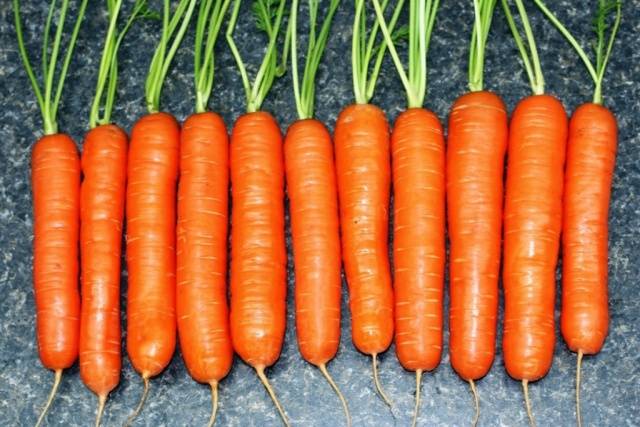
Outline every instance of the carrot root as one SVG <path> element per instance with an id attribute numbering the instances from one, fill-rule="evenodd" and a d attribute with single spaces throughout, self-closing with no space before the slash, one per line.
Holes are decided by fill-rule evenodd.
<path id="1" fill-rule="evenodd" d="M 578 350 L 577 361 L 576 384 L 576 419 L 578 427 L 582 427 L 581 411 L 580 404 L 580 395 L 581 373 L 581 367 L 583 356 L 582 350 Z"/>
<path id="2" fill-rule="evenodd" d="M 469 382 L 474 401 L 475 405 L 475 416 L 472 425 L 473 427 L 477 426 L 477 424 L 479 420 L 480 414 L 479 399 L 477 391 L 474 380 L 470 379 Z"/>
<path id="3" fill-rule="evenodd" d="M 142 395 L 140 400 L 137 406 L 134 411 L 127 419 L 123 427 L 129 427 L 133 425 L 133 423 L 142 410 L 148 395 L 149 389 L 149 376 L 144 373 L 142 377 L 144 386 Z"/>
<path id="4" fill-rule="evenodd" d="M 218 407 L 218 382 L 214 380 L 209 383 L 211 388 L 212 410 L 211 415 L 209 421 L 207 425 L 208 427 L 212 427 L 215 423 L 216 416 Z"/>
<path id="5" fill-rule="evenodd" d="M 325 363 L 318 365 L 318 367 L 340 400 L 343 407 L 344 412 L 347 422 L 347 427 L 351 427 L 351 418 L 349 409 L 345 398 L 332 378 L 329 373 L 327 369 Z"/>
<path id="6" fill-rule="evenodd" d="M 421 384 L 422 370 L 418 369 L 416 372 L 416 390 L 415 403 L 414 414 L 412 423 L 412 427 L 416 427 L 419 413 L 420 402 L 421 392 Z"/>
<path id="7" fill-rule="evenodd" d="M 106 403 L 108 395 L 106 394 L 101 394 L 103 395 L 99 395 L 99 402 L 96 415 L 95 423 L 95 427 L 99 427 L 101 422 L 102 417 Z"/>
<path id="8" fill-rule="evenodd" d="M 390 399 L 386 395 L 383 390 L 381 384 L 379 380 L 377 365 L 377 354 L 372 354 L 372 358 L 373 376 L 376 389 L 379 395 L 383 400 L 389 408 L 393 416 L 392 405 Z"/>
<path id="9" fill-rule="evenodd" d="M 522 384 L 524 395 L 525 405 L 527 414 L 529 421 L 531 427 L 536 427 L 536 424 L 532 412 L 528 389 L 528 380 L 524 379 L 526 380 L 522 380 Z"/>
<path id="10" fill-rule="evenodd" d="M 46 403 L 37 421 L 35 426 L 38 427 L 42 424 L 51 405 L 54 399 L 62 378 L 62 374 L 63 370 L 61 369 L 56 369 L 55 372 L 54 383 Z"/>
<path id="11" fill-rule="evenodd" d="M 259 378 L 266 389 L 276 407 L 283 422 L 286 427 L 290 427 L 290 424 L 286 415 L 283 408 L 280 403 L 264 372 L 264 367 L 255 367 L 256 372 Z"/>

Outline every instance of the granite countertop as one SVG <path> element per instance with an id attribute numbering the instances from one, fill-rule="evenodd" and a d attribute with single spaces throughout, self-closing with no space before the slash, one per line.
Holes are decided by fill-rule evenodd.
<path id="1" fill-rule="evenodd" d="M 621 132 L 611 205 L 609 282 L 611 321 L 610 334 L 600 355 L 585 358 L 583 366 L 583 415 L 586 426 L 640 426 L 640 271 L 640 136 L 640 13 L 632 2 L 625 2 L 621 29 L 605 82 L 605 102 L 617 115 Z M 32 220 L 29 175 L 30 148 L 43 127 L 36 103 L 19 58 L 13 30 L 13 16 L 7 0 L 0 9 L 0 166 L 0 425 L 33 425 L 53 382 L 53 374 L 42 367 L 37 355 L 34 325 L 34 302 L 31 282 Z M 395 420 L 373 390 L 370 360 L 352 346 L 345 290 L 341 350 L 328 367 L 348 399 L 355 426 L 398 426 L 410 424 L 414 396 L 414 375 L 400 368 L 393 347 L 380 357 L 380 378 L 394 405 Z M 342 426 L 343 415 L 338 401 L 318 371 L 302 360 L 296 345 L 293 315 L 293 272 L 289 250 L 289 300 L 286 338 L 280 361 L 267 372 L 294 426 Z M 452 102 L 466 90 L 468 43 L 473 16 L 471 2 L 442 1 L 429 56 L 429 91 L 426 103 L 445 122 Z M 86 129 L 106 22 L 104 3 L 91 0 L 59 112 L 59 127 L 80 142 Z M 209 388 L 192 381 L 177 350 L 173 361 L 163 374 L 152 380 L 150 398 L 136 425 L 159 426 L 205 425 L 210 411 Z M 339 110 L 353 101 L 349 53 L 353 2 L 344 1 L 338 12 L 317 82 L 317 117 L 333 128 Z M 592 96 L 592 83 L 576 55 L 538 11 L 530 10 L 549 92 L 560 98 L 569 112 Z M 134 28 L 122 47 L 120 88 L 113 120 L 128 130 L 145 111 L 143 84 L 151 53 L 159 34 L 159 23 L 147 21 Z M 252 370 L 237 358 L 230 374 L 221 384 L 218 426 L 280 426 L 280 421 L 270 400 Z M 451 369 L 446 350 L 439 368 L 423 377 L 423 398 L 419 426 L 469 426 L 474 414 L 468 387 Z M 534 410 L 539 426 L 574 425 L 574 380 L 576 355 L 568 351 L 558 332 L 553 368 L 546 377 L 530 386 Z M 518 100 L 531 92 L 501 10 L 497 10 L 487 50 L 485 86 L 501 94 L 511 111 Z M 478 383 L 482 409 L 481 426 L 527 426 L 520 384 L 507 376 L 499 350 L 491 373 Z M 67 371 L 46 422 L 50 425 L 91 425 L 97 398 L 81 383 L 77 364 Z M 216 79 L 209 107 L 222 114 L 228 126 L 244 111 L 244 96 L 236 68 L 223 38 L 216 48 Z M 163 92 L 162 105 L 182 120 L 193 111 L 192 57 L 193 27 L 176 57 Z M 141 379 L 132 368 L 125 354 L 120 385 L 110 396 L 103 425 L 121 425 L 138 400 L 142 389 Z M 549 4 L 583 41 L 590 37 L 593 1 L 549 0 Z M 393 120 L 405 106 L 404 93 L 390 61 L 385 62 L 374 100 Z M 276 82 L 263 107 L 275 115 L 284 130 L 295 118 L 295 105 L 288 75 Z M 36 37 L 46 14 L 46 2 L 23 0 L 23 19 L 30 54 L 37 56 L 39 47 Z M 260 53 L 246 3 L 237 30 L 239 47 L 254 72 Z M 445 351 L 449 339 L 445 324 Z M 123 296 L 127 277 L 123 271 Z M 291 240 L 287 221 L 287 244 Z"/>

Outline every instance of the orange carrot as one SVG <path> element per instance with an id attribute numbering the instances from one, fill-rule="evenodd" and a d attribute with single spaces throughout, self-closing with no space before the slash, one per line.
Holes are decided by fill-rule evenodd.
<path id="1" fill-rule="evenodd" d="M 100 398 L 96 420 L 98 426 L 108 394 L 119 384 L 121 365 L 120 297 L 120 265 L 122 238 L 122 227 L 124 212 L 127 150 L 127 135 L 115 125 L 105 124 L 93 128 L 86 136 L 82 157 L 83 182 L 81 186 L 80 215 L 81 220 L 80 239 L 81 244 L 82 300 L 79 354 L 81 379 Z"/>
<path id="2" fill-rule="evenodd" d="M 504 9 L 518 46 L 521 52 L 534 94 L 520 101 L 513 114 L 510 126 L 504 218 L 504 262 L 503 275 L 505 306 L 503 345 L 505 367 L 510 376 L 522 382 L 526 407 L 531 424 L 535 425 L 528 396 L 528 383 L 544 377 L 551 367 L 555 342 L 555 277 L 562 222 L 562 201 L 565 153 L 567 134 L 567 117 L 563 106 L 556 98 L 544 94 L 544 82 L 536 49 L 526 12 L 521 0 L 516 0 L 528 40 L 528 52 L 524 47 L 507 2 L 503 0 Z"/>
<path id="3" fill-rule="evenodd" d="M 121 367 L 120 291 L 121 254 L 127 163 L 128 140 L 125 131 L 110 123 L 117 87 L 117 52 L 123 38 L 135 19 L 148 13 L 145 0 L 137 0 L 130 16 L 120 32 L 117 27 L 119 13 L 123 2 L 118 0 L 109 9 L 109 23 L 97 79 L 96 93 L 90 114 L 90 129 L 85 138 L 82 159 L 83 181 L 81 185 L 80 230 L 82 292 L 79 355 L 81 377 L 86 386 L 98 396 L 98 406 L 95 425 L 99 426 L 108 395 L 119 383 Z"/>
<path id="4" fill-rule="evenodd" d="M 583 355 L 597 354 L 603 346 L 608 330 L 609 319 L 607 282 L 608 264 L 608 213 L 617 144 L 617 124 L 614 114 L 603 105 L 602 86 L 607 64 L 611 54 L 621 19 L 621 2 L 599 0 L 595 26 L 597 41 L 594 45 L 596 60 L 594 64 L 573 36 L 541 1 L 536 1 L 539 7 L 567 40 L 582 60 L 594 83 L 593 102 L 580 105 L 572 115 L 569 127 L 564 197 L 562 297 L 561 331 L 569 349 L 577 353 L 576 390 L 576 418 L 578 426 L 582 425 L 580 410 L 580 399 L 581 363 Z M 609 22 L 611 13 L 615 13 L 612 26 Z M 607 29 L 611 29 L 606 41 L 606 35 Z"/>
<path id="5" fill-rule="evenodd" d="M 62 377 L 63 370 L 72 366 L 78 355 L 79 340 L 80 298 L 78 286 L 78 253 L 80 202 L 80 161 L 75 143 L 67 134 L 58 133 L 57 112 L 66 76 L 87 4 L 87 0 L 81 1 L 56 83 L 54 75 L 58 69 L 58 58 L 69 5 L 69 1 L 51 2 L 44 29 L 42 79 L 44 83 L 41 88 L 32 67 L 24 44 L 19 0 L 12 1 L 19 53 L 43 118 L 44 135 L 37 141 L 32 150 L 31 171 L 33 206 L 33 284 L 36 307 L 36 327 L 40 360 L 45 367 L 55 372 L 54 383 L 46 403 L 35 425 L 41 425 L 54 399 Z M 54 38 L 50 38 L 50 28 L 57 8 L 57 27 Z"/>
<path id="6" fill-rule="evenodd" d="M 185 121 L 180 135 L 180 174 L 178 191 L 177 254 L 177 315 L 181 352 L 188 371 L 195 380 L 210 385 L 212 396 L 212 408 L 209 425 L 214 425 L 218 404 L 218 384 L 229 372 L 233 359 L 227 300 L 227 237 L 228 225 L 229 158 L 228 137 L 226 127 L 220 116 L 206 110 L 213 82 L 214 64 L 213 49 L 222 21 L 231 0 L 215 3 L 211 0 L 201 2 L 196 29 L 194 72 L 196 92 L 196 112 Z"/>
<path id="7" fill-rule="evenodd" d="M 394 44 L 393 37 L 387 25 L 379 0 L 373 0 L 378 22 L 407 95 L 408 107 L 396 120 L 391 139 L 392 170 L 394 194 L 394 241 L 395 341 L 398 359 L 404 368 L 416 372 L 416 393 L 413 426 L 417 424 L 420 404 L 421 378 L 423 372 L 432 371 L 439 365 L 442 351 L 443 297 L 445 259 L 445 149 L 442 127 L 437 116 L 423 107 L 427 86 L 427 63 L 426 58 L 439 2 L 411 2 L 409 11 L 408 46 L 408 66 L 406 71 Z"/>
<path id="8" fill-rule="evenodd" d="M 452 367 L 461 378 L 469 383 L 476 409 L 473 425 L 477 424 L 480 416 L 479 400 L 475 383 L 490 371 L 495 355 L 498 302 L 498 283 L 501 255 L 503 192 L 503 172 L 508 133 L 506 108 L 499 96 L 484 89 L 483 78 L 485 49 L 496 1 L 480 1 L 478 7 L 470 46 L 469 77 L 470 92 L 458 98 L 452 107 L 449 119 L 447 158 L 447 196 L 448 230 L 450 245 L 450 303 L 449 318 L 450 340 L 449 353 Z"/>
<path id="9" fill-rule="evenodd" d="M 372 357 L 373 376 L 377 392 L 390 409 L 392 405 L 382 389 L 377 373 L 377 356 L 387 350 L 393 338 L 393 293 L 388 255 L 388 232 L 389 200 L 391 181 L 389 125 L 383 111 L 370 103 L 387 45 L 383 39 L 376 47 L 376 37 L 380 26 L 377 20 L 371 27 L 369 35 L 362 24 L 366 13 L 366 1 L 356 0 L 352 37 L 352 68 L 355 103 L 343 109 L 337 119 L 334 136 L 341 233 L 342 255 L 349 291 L 353 343 L 358 350 Z M 405 2 L 400 0 L 396 5 L 387 31 L 392 32 Z M 385 11 L 386 0 L 381 8 Z"/>
<path id="10" fill-rule="evenodd" d="M 243 360 L 254 369 L 273 401 L 284 424 L 289 425 L 288 419 L 265 374 L 265 369 L 275 363 L 280 355 L 286 327 L 286 252 L 284 234 L 284 164 L 281 132 L 276 121 L 271 114 L 259 110 L 276 76 L 280 75 L 276 46 L 286 2 L 281 0 L 277 3 L 277 9 L 272 11 L 273 4 L 267 4 L 267 0 L 258 0 L 253 9 L 260 29 L 266 32 L 269 41 L 263 61 L 251 88 L 246 69 L 233 39 L 233 33 L 239 12 L 241 0 L 235 0 L 226 35 L 243 81 L 247 102 L 247 112 L 237 120 L 231 133 L 230 165 L 232 196 L 231 269 L 231 294 L 230 313 L 231 337 L 234 349 Z"/>
<path id="11" fill-rule="evenodd" d="M 290 126 L 287 132 L 284 147 L 287 188 L 290 210 L 295 272 L 295 316 L 298 345 L 303 358 L 319 368 L 340 400 L 349 426 L 351 421 L 347 403 L 325 366 L 337 353 L 340 340 L 341 296 L 341 263 L 338 203 L 333 147 L 330 134 L 324 125 L 313 117 L 315 97 L 315 76 L 326 45 L 332 20 L 341 0 L 332 0 L 320 31 L 316 33 L 317 22 L 311 21 L 310 37 L 302 79 L 298 78 L 297 26 L 298 0 L 293 0 L 289 17 L 291 30 L 291 61 L 294 94 L 299 119 Z M 309 15 L 312 19 L 317 17 L 319 2 L 311 1 Z"/>
<path id="12" fill-rule="evenodd" d="M 143 408 L 149 389 L 149 379 L 161 373 L 170 362 L 175 350 L 176 332 L 176 192 L 178 174 L 180 131 L 178 123 L 172 115 L 159 111 L 160 96 L 163 82 L 172 59 L 188 26 L 195 4 L 195 0 L 180 0 L 170 21 L 169 3 L 165 1 L 162 38 L 152 60 L 146 84 L 146 99 L 149 113 L 138 120 L 132 130 L 129 153 L 126 202 L 128 286 L 127 299 L 127 351 L 134 369 L 142 376 L 144 387 L 140 402 L 124 424 L 130 426 Z"/>

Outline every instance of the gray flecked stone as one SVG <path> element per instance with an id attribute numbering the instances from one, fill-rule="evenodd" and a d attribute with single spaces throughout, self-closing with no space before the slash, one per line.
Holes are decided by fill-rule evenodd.
<path id="1" fill-rule="evenodd" d="M 640 77 L 639 14 L 634 2 L 625 2 L 623 22 L 605 83 L 605 103 L 617 114 L 620 128 L 620 142 L 610 215 L 610 292 L 611 328 L 605 347 L 598 356 L 584 358 L 583 413 L 586 426 L 632 426 L 640 424 L 640 338 L 639 248 L 640 128 Z M 29 166 L 30 146 L 41 134 L 40 114 L 19 59 L 13 28 L 13 16 L 8 0 L 0 9 L 0 162 L 3 172 L 0 178 L 0 373 L 0 425 L 33 425 L 48 392 L 54 375 L 42 368 L 37 355 L 34 326 L 34 304 L 31 283 L 31 249 L 32 223 Z M 370 360 L 355 350 L 351 342 L 345 291 L 341 350 L 328 367 L 349 401 L 355 426 L 409 425 L 413 408 L 414 376 L 400 368 L 392 348 L 380 357 L 380 379 L 394 402 L 395 421 L 373 390 Z M 293 270 L 290 250 L 288 328 L 281 359 L 267 372 L 294 426 L 332 426 L 344 423 L 339 403 L 318 371 L 303 361 L 297 351 L 293 318 Z M 469 2 L 444 1 L 441 6 L 429 56 L 429 92 L 426 103 L 444 121 L 455 98 L 466 91 L 466 71 L 472 9 Z M 59 112 L 59 128 L 81 141 L 87 122 L 106 22 L 103 2 L 91 1 Z M 167 371 L 152 381 L 150 398 L 136 425 L 159 426 L 205 425 L 209 412 L 209 389 L 189 378 L 178 351 Z M 353 100 L 350 70 L 350 46 L 352 3 L 344 2 L 337 14 L 324 61 L 320 67 L 317 86 L 317 117 L 333 128 L 338 112 Z M 530 12 L 546 77 L 548 92 L 560 97 L 568 111 L 590 98 L 592 87 L 584 67 L 557 32 L 535 11 Z M 145 111 L 143 87 L 151 52 L 158 38 L 159 22 L 146 21 L 135 27 L 122 45 L 119 94 L 113 120 L 128 130 Z M 218 426 L 280 426 L 280 421 L 268 397 L 250 367 L 237 360 L 231 373 L 221 384 Z M 446 350 L 439 368 L 423 378 L 423 400 L 419 424 L 433 426 L 469 426 L 474 413 L 467 385 L 451 370 Z M 574 354 L 567 351 L 558 332 L 554 363 L 549 376 L 531 386 L 531 396 L 538 425 L 574 425 Z M 510 109 L 530 91 L 502 12 L 497 10 L 487 52 L 485 86 L 502 95 Z M 500 350 L 491 373 L 478 383 L 482 408 L 481 426 L 527 426 L 520 384 L 506 376 Z M 77 365 L 67 371 L 47 421 L 49 425 L 91 425 L 97 400 L 80 381 Z M 232 58 L 222 36 L 216 50 L 216 79 L 209 107 L 222 114 L 229 127 L 244 110 L 244 93 Z M 192 52 L 193 35 L 190 31 L 163 88 L 162 105 L 182 120 L 193 111 Z M 120 425 L 138 400 L 143 385 L 125 355 L 120 386 L 110 395 L 103 425 Z M 553 0 L 548 3 L 583 41 L 590 37 L 593 1 Z M 403 92 L 390 61 L 385 62 L 374 101 L 394 119 L 406 104 Z M 263 108 L 274 113 L 284 130 L 296 117 L 289 76 L 277 81 Z M 246 2 L 236 32 L 239 47 L 254 73 L 264 39 L 254 31 Z M 38 38 L 46 10 L 45 2 L 22 1 L 24 25 L 29 52 L 37 58 Z M 127 273 L 123 272 L 123 296 Z"/>

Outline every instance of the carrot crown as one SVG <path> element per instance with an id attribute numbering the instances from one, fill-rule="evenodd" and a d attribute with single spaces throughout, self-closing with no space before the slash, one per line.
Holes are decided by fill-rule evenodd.
<path id="1" fill-rule="evenodd" d="M 373 24 L 367 36 L 366 0 L 355 0 L 355 13 L 352 37 L 352 73 L 355 99 L 357 104 L 366 104 L 372 98 L 384 55 L 388 44 L 383 38 L 380 42 L 376 43 L 380 23 L 376 20 Z M 398 0 L 387 28 L 392 40 L 396 41 L 406 38 L 408 33 L 408 28 L 404 26 L 394 29 L 402 9 L 405 0 Z M 383 0 L 379 8 L 384 13 L 388 4 L 389 0 Z M 375 56 L 375 62 L 371 68 L 371 61 Z"/>
<path id="2" fill-rule="evenodd" d="M 107 0 L 107 6 L 109 17 L 109 23 L 99 69 L 96 90 L 96 94 L 92 104 L 90 115 L 90 127 L 93 128 L 99 125 L 110 123 L 116 92 L 118 69 L 117 53 L 121 43 L 132 24 L 138 18 L 150 18 L 159 16 L 148 9 L 146 0 L 136 0 L 132 12 L 121 31 L 119 32 L 117 26 L 119 14 L 123 0 Z"/>
<path id="3" fill-rule="evenodd" d="M 525 32 L 527 43 L 526 46 L 520 34 L 509 5 L 508 0 L 502 0 L 502 4 L 507 20 L 509 26 L 512 32 L 514 39 L 523 61 L 531 86 L 533 93 L 537 95 L 544 93 L 544 88 L 545 84 L 537 49 L 536 44 L 526 10 L 521 0 L 515 0 L 516 6 L 521 19 L 522 26 Z"/>
<path id="4" fill-rule="evenodd" d="M 422 107 L 426 93 L 427 81 L 427 54 L 432 32 L 435 22 L 436 15 L 440 0 L 411 0 L 409 9 L 408 44 L 408 75 L 394 45 L 394 41 L 385 20 L 379 0 L 373 0 L 375 10 L 377 18 L 394 63 L 407 94 L 409 108 L 417 108 Z"/>
<path id="5" fill-rule="evenodd" d="M 162 34 L 160 42 L 155 51 L 150 66 L 145 85 L 145 94 L 148 111 L 152 113 L 159 111 L 160 97 L 163 83 L 174 56 L 181 42 L 189 23 L 197 0 L 180 0 L 172 15 L 170 9 L 170 0 L 164 0 L 163 6 L 162 25 Z"/>
<path id="6" fill-rule="evenodd" d="M 293 0 L 289 19 L 289 23 L 291 38 L 291 53 L 292 75 L 295 99 L 298 115 L 300 119 L 305 119 L 313 117 L 314 113 L 315 89 L 315 78 L 320 61 L 324 53 L 333 17 L 341 0 L 331 0 L 328 10 L 319 34 L 316 33 L 317 17 L 318 12 L 319 0 L 309 0 L 309 16 L 310 28 L 309 37 L 302 80 L 300 84 L 298 69 L 297 46 L 297 22 L 298 0 Z"/>
<path id="7" fill-rule="evenodd" d="M 266 33 L 269 41 L 262 62 L 251 86 L 246 68 L 234 40 L 233 35 L 239 12 L 241 0 L 235 0 L 226 34 L 227 41 L 238 66 L 246 96 L 248 112 L 255 112 L 259 110 L 276 77 L 282 76 L 286 69 L 287 52 L 290 41 L 290 32 L 288 27 L 285 37 L 285 43 L 281 65 L 278 64 L 278 58 L 277 43 L 285 8 L 286 0 L 255 0 L 252 9 L 258 29 Z"/>
<path id="8" fill-rule="evenodd" d="M 42 51 L 42 81 L 38 82 L 27 53 L 24 42 L 20 13 L 20 7 L 19 0 L 13 0 L 14 18 L 19 51 L 22 60 L 27 74 L 36 96 L 43 119 L 43 125 L 45 134 L 49 135 L 57 133 L 58 129 L 57 120 L 57 112 L 66 76 L 88 1 L 89 0 L 81 0 L 75 23 L 67 45 L 66 53 L 59 71 L 57 83 L 53 83 L 58 66 L 58 60 L 66 18 L 69 11 L 69 0 L 62 0 L 58 9 L 57 0 L 51 0 L 43 34 Z M 54 38 L 50 39 L 51 28 L 56 8 L 59 12 Z"/>
<path id="9" fill-rule="evenodd" d="M 593 98 L 593 102 L 597 104 L 602 104 L 602 85 L 605 73 L 619 27 L 621 19 L 621 1 L 603 0 L 598 0 L 598 7 L 594 23 L 594 31 L 596 34 L 596 41 L 594 48 L 596 59 L 595 66 L 575 38 L 541 0 L 534 0 L 537 5 L 552 23 L 568 41 L 583 61 L 593 81 L 595 86 Z M 615 15 L 612 26 L 609 21 L 611 13 L 615 11 Z M 606 34 L 610 28 L 610 33 L 607 41 Z"/>
<path id="10" fill-rule="evenodd" d="M 194 54 L 194 73 L 196 93 L 196 112 L 199 113 L 206 111 L 208 102 L 212 88 L 214 77 L 214 47 L 225 15 L 229 7 L 231 0 L 203 0 L 200 4 L 196 27 L 195 45 Z"/>
<path id="11" fill-rule="evenodd" d="M 484 64 L 486 44 L 491 26 L 493 14 L 497 0 L 473 0 L 475 16 L 470 46 L 469 59 L 469 87 L 472 92 L 483 91 Z"/>

